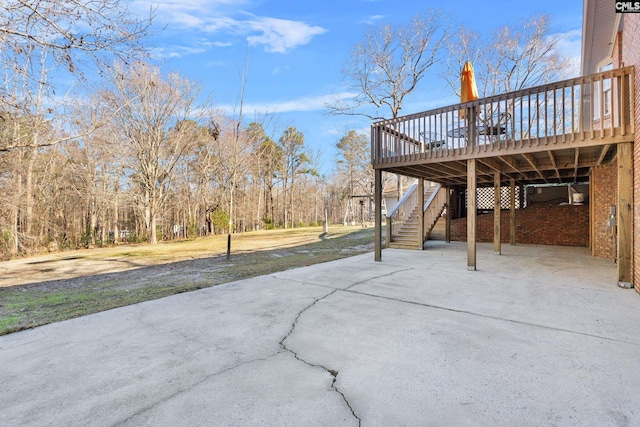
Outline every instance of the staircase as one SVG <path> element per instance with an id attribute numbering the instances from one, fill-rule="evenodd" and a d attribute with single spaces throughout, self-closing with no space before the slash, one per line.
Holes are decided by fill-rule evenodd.
<path id="1" fill-rule="evenodd" d="M 440 216 L 436 222 L 436 223 L 431 231 L 428 235 L 428 240 L 442 240 L 442 241 L 446 240 L 446 218 Z"/>
<path id="2" fill-rule="evenodd" d="M 425 192 L 424 199 L 426 202 L 423 208 L 425 213 L 424 220 L 424 229 L 425 235 L 419 242 L 420 222 L 420 205 L 416 204 L 412 211 L 407 215 L 405 221 L 396 221 L 395 227 L 391 228 L 391 235 L 387 247 L 405 249 L 418 249 L 429 236 L 446 206 L 446 195 L 443 194 L 445 190 L 438 186 L 425 187 Z M 388 228 L 392 222 L 388 220 Z"/>
<path id="3" fill-rule="evenodd" d="M 408 219 L 403 224 L 399 225 L 398 230 L 393 232 L 389 247 L 393 248 L 408 249 L 415 249 L 418 244 L 417 239 L 419 231 L 419 212 L 420 206 L 417 205 L 410 214 Z"/>

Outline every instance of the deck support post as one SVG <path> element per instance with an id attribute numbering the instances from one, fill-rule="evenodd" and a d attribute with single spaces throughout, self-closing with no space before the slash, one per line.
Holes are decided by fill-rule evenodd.
<path id="1" fill-rule="evenodd" d="M 617 145 L 617 183 L 618 187 L 616 217 L 617 233 L 617 253 L 618 285 L 625 288 L 632 288 L 631 267 L 632 235 L 633 231 L 632 215 L 633 193 L 632 143 L 622 143 Z"/>
<path id="2" fill-rule="evenodd" d="M 425 202 L 424 197 L 424 179 L 420 178 L 418 180 L 418 204 L 419 208 L 418 221 L 419 221 L 418 228 L 418 233 L 417 250 L 424 250 L 425 235 L 424 216 L 424 206 Z"/>
<path id="3" fill-rule="evenodd" d="M 374 188 L 375 217 L 374 253 L 374 257 L 375 261 L 381 261 L 382 247 L 382 171 L 379 169 L 375 169 Z"/>
<path id="4" fill-rule="evenodd" d="M 446 212 L 445 239 L 446 243 L 451 243 L 451 220 L 452 216 L 451 207 L 451 195 L 450 186 L 446 186 L 445 189 L 447 198 L 446 203 Z"/>
<path id="5" fill-rule="evenodd" d="M 476 169 L 476 159 L 468 159 L 467 162 L 467 246 L 468 256 L 467 269 L 470 271 L 476 271 L 476 217 L 477 213 L 476 204 L 476 188 L 477 182 Z"/>
<path id="6" fill-rule="evenodd" d="M 494 254 L 499 255 L 501 254 L 501 191 L 500 172 L 496 171 L 494 173 Z"/>
<path id="7" fill-rule="evenodd" d="M 591 251 L 591 255 L 595 257 L 595 222 L 594 218 L 595 206 L 594 200 L 595 201 L 594 168 L 592 168 L 589 173 L 589 248 Z"/>
<path id="8" fill-rule="evenodd" d="M 510 183 L 510 245 L 516 245 L 516 213 L 515 190 L 515 180 L 511 178 Z M 522 206 L 522 194 L 520 202 Z"/>

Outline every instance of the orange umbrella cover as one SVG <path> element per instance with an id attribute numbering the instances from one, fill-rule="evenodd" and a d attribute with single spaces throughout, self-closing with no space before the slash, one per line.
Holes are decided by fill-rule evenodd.
<path id="1" fill-rule="evenodd" d="M 468 60 L 464 65 L 461 72 L 461 91 L 460 93 L 461 103 L 472 101 L 478 99 L 477 85 L 476 84 L 473 66 Z M 463 119 L 465 115 L 464 110 L 461 110 L 460 114 Z"/>

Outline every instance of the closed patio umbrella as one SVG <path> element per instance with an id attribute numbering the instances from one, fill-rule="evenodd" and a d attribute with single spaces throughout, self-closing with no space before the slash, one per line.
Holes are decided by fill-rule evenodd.
<path id="1" fill-rule="evenodd" d="M 460 93 L 461 103 L 472 101 L 478 99 L 478 95 L 476 83 L 473 66 L 468 60 L 464 65 L 461 72 L 461 91 Z M 465 111 L 461 109 L 460 114 L 461 118 L 465 118 Z"/>

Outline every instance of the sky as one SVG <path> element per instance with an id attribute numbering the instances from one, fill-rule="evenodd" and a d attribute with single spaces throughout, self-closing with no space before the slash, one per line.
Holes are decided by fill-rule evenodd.
<path id="1" fill-rule="evenodd" d="M 163 73 L 176 72 L 201 84 L 204 94 L 210 94 L 214 106 L 237 116 L 244 70 L 248 71 L 246 80 L 243 110 L 244 122 L 264 121 L 269 135 L 277 140 L 284 129 L 292 125 L 304 134 L 307 147 L 313 155 L 320 153 L 322 171 L 327 174 L 332 169 L 336 153 L 335 144 L 351 128 L 368 134 L 370 119 L 345 116 L 329 116 L 325 104 L 336 96 L 349 96 L 340 71 L 351 50 L 371 26 L 390 23 L 405 24 L 416 14 L 432 9 L 442 9 L 454 30 L 462 25 L 487 36 L 504 25 L 515 25 L 533 15 L 544 13 L 551 17 L 551 33 L 564 35 L 562 50 L 579 63 L 581 40 L 582 0 L 538 0 L 529 2 L 460 0 L 456 1 L 376 0 L 132 0 L 132 12 L 144 14 L 155 7 L 155 32 L 147 41 L 154 62 L 160 66 Z M 435 66 L 422 82 L 420 88 L 404 102 L 402 113 L 408 114 L 457 103 L 457 100 Z"/>

